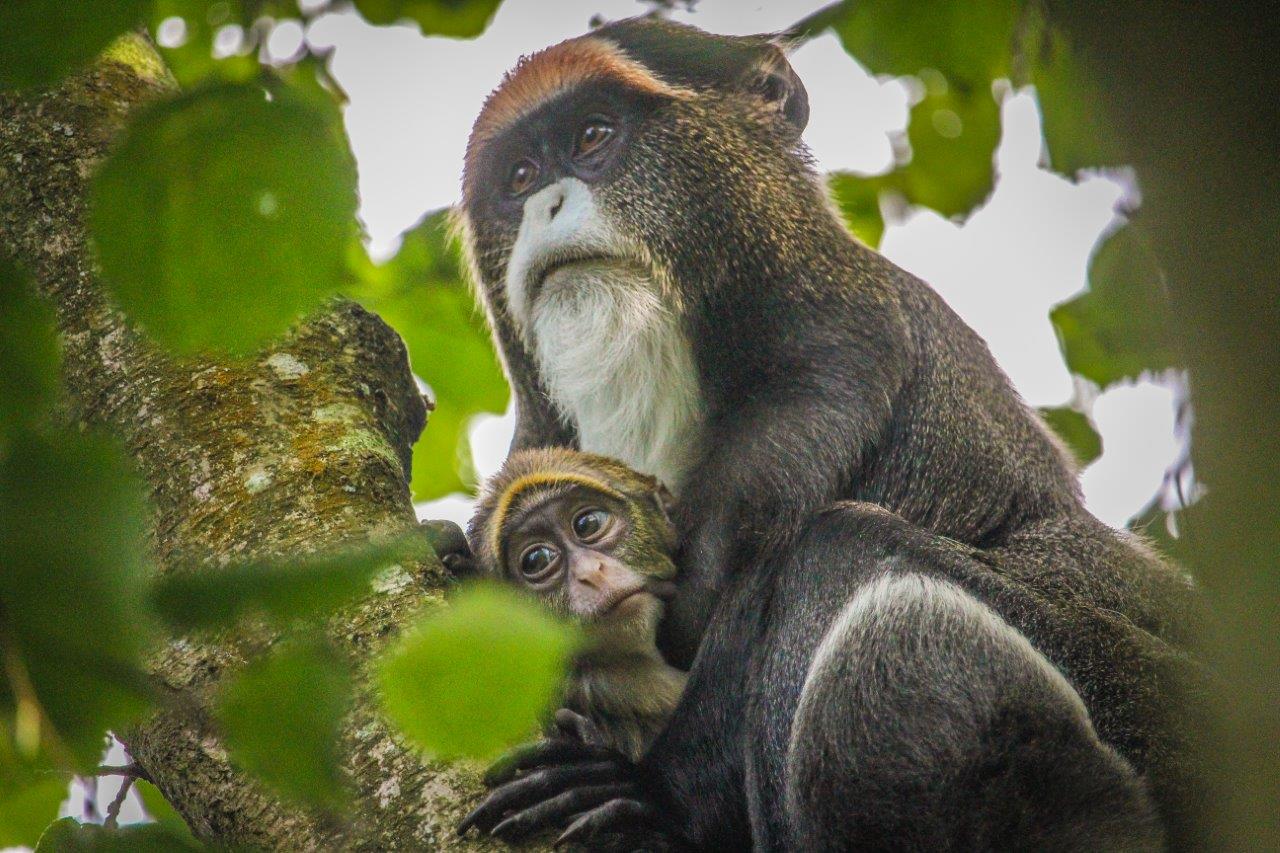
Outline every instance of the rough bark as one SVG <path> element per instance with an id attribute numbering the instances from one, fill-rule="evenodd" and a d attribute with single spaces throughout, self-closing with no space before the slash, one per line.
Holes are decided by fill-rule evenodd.
<path id="1" fill-rule="evenodd" d="M 68 409 L 79 422 L 106 427 L 126 442 L 148 483 L 155 503 L 153 548 L 161 571 L 196 563 L 211 572 L 237 557 L 296 552 L 406 528 L 414 522 L 406 478 L 408 455 L 426 416 L 399 337 L 377 317 L 350 303 L 338 303 L 253 360 L 173 359 L 129 327 L 103 296 L 84 231 L 85 188 L 89 176 L 134 106 L 169 92 L 173 83 L 141 40 L 117 46 L 100 64 L 47 94 L 0 94 L 0 246 L 30 269 L 55 307 L 63 343 Z M 455 840 L 452 829 L 479 788 L 473 768 L 427 763 L 402 747 L 376 717 L 366 689 L 347 725 L 342 748 L 355 796 L 353 823 L 345 828 L 277 799 L 234 767 L 201 713 L 227 675 L 278 639 L 264 630 L 241 630 L 221 636 L 179 639 L 155 656 L 152 672 L 186 709 L 162 711 L 124 735 L 132 754 L 202 839 L 225 845 L 281 849 L 352 848 L 485 849 L 485 845 Z M 365 663 L 407 619 L 440 600 L 442 578 L 437 564 L 383 577 L 370 597 L 330 621 L 331 636 L 359 664 Z"/>

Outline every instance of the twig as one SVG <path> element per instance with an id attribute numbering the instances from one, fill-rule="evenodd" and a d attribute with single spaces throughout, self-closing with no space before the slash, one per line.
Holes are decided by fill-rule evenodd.
<path id="1" fill-rule="evenodd" d="M 103 826 L 108 829 L 115 829 L 118 825 L 118 818 L 120 810 L 133 784 L 134 776 L 127 775 L 121 785 L 115 797 L 107 808 L 106 815 Z"/>
<path id="2" fill-rule="evenodd" d="M 94 774 L 98 776 L 109 775 L 121 776 L 126 777 L 131 780 L 138 779 L 154 784 L 154 780 L 150 776 L 142 767 L 136 764 L 131 764 L 122 766 L 111 766 L 107 765 L 101 766 L 95 769 Z"/>
<path id="3" fill-rule="evenodd" d="M 813 38 L 819 35 L 835 23 L 847 12 L 848 2 L 845 0 L 824 6 L 797 22 L 787 29 L 778 34 L 781 41 L 790 49 L 794 49 Z"/>

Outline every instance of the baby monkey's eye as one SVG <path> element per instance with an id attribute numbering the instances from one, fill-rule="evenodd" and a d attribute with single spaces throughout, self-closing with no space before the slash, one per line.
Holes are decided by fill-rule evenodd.
<path id="1" fill-rule="evenodd" d="M 508 181 L 508 188 L 510 193 L 517 196 L 523 194 L 535 183 L 540 171 L 538 165 L 532 160 L 526 158 L 517 162 L 512 168 Z"/>
<path id="2" fill-rule="evenodd" d="M 612 139 L 616 133 L 614 125 L 611 121 L 599 116 L 595 116 L 587 120 L 580 130 L 575 143 L 574 156 L 579 157 L 586 156 L 598 150 Z"/>
<path id="3" fill-rule="evenodd" d="M 578 513 L 571 522 L 575 534 L 580 540 L 587 541 L 598 535 L 603 530 L 609 519 L 609 513 L 601 509 L 587 509 Z"/>
<path id="4" fill-rule="evenodd" d="M 520 563 L 520 572 L 527 580 L 536 582 L 546 580 L 554 571 L 557 555 L 556 551 L 547 545 L 540 544 L 529 547 L 521 556 Z"/>

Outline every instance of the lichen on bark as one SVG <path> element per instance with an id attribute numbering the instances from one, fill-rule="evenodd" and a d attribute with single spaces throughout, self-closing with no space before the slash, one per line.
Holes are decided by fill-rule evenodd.
<path id="1" fill-rule="evenodd" d="M 413 383 L 402 341 L 383 321 L 353 303 L 338 301 L 253 359 L 175 358 L 152 345 L 113 308 L 100 286 L 84 226 L 86 182 L 135 106 L 172 92 L 173 81 L 144 40 L 130 37 L 109 50 L 95 66 L 48 93 L 0 93 L 0 247 L 27 267 L 55 308 L 63 347 L 67 411 L 77 422 L 106 428 L 125 441 L 150 489 L 154 508 L 152 547 L 160 570 L 216 571 L 237 558 L 296 553 L 406 529 L 415 523 L 407 483 L 411 447 L 424 423 L 425 406 Z M 207 710 L 225 678 L 278 639 L 264 629 L 244 629 L 222 635 L 178 638 L 154 656 L 152 672 L 180 701 L 123 734 L 133 756 L 202 838 L 222 845 L 285 849 L 490 849 L 492 844 L 455 838 L 452 830 L 480 788 L 474 767 L 431 763 L 403 747 L 378 718 L 365 677 L 341 747 L 355 797 L 351 825 L 342 826 L 277 799 L 236 768 L 208 722 Z M 363 674 L 373 655 L 424 607 L 440 606 L 443 577 L 435 564 L 381 576 L 367 598 L 329 620 L 329 634 Z"/>

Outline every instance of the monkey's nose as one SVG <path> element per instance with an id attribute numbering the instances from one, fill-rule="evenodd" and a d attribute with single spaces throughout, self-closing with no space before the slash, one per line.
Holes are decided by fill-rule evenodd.
<path id="1" fill-rule="evenodd" d="M 579 583 L 593 590 L 600 591 L 604 585 L 606 578 L 603 564 L 598 564 L 590 568 L 575 572 L 575 580 Z"/>
<path id="2" fill-rule="evenodd" d="M 565 199 L 565 193 L 561 190 L 557 189 L 556 195 L 551 202 L 548 213 L 548 219 L 554 219 L 563 207 Z"/>

